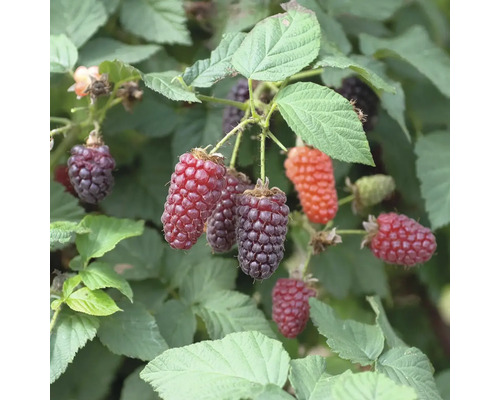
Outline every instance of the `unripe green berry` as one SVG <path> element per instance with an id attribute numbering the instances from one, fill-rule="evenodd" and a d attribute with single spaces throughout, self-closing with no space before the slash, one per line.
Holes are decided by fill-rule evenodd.
<path id="1" fill-rule="evenodd" d="M 368 208 L 377 204 L 378 204 L 391 195 L 395 189 L 395 181 L 391 176 L 380 174 L 366 176 L 359 178 L 353 185 L 347 177 L 346 181 L 347 189 L 354 194 L 354 199 L 352 204 L 353 212 L 357 214 L 363 213 Z"/>

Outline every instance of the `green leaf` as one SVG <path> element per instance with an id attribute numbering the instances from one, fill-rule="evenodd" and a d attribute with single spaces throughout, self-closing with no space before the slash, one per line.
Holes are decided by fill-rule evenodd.
<path id="1" fill-rule="evenodd" d="M 449 132 L 437 131 L 426 135 L 419 138 L 415 145 L 417 175 L 421 183 L 421 187 L 422 195 L 425 201 L 425 207 L 431 222 L 432 229 L 436 229 L 450 223 L 450 137 Z"/>
<path id="2" fill-rule="evenodd" d="M 193 398 L 213 399 L 218 400 L 222 398 L 238 399 L 247 397 L 253 398 L 260 392 L 266 390 L 266 385 L 271 384 L 281 387 L 286 383 L 290 358 L 284 350 L 281 342 L 270 338 L 258 332 L 239 332 L 230 334 L 219 340 L 199 342 L 182 348 L 169 349 L 148 364 L 140 374 L 141 378 L 152 385 L 162 398 L 167 398 L 171 400 Z"/>
<path id="3" fill-rule="evenodd" d="M 328 46 L 327 53 L 322 55 L 319 60 L 315 63 L 315 67 L 330 67 L 342 69 L 346 69 L 348 68 L 360 75 L 367 83 L 379 90 L 395 94 L 396 90 L 394 87 L 377 74 L 353 59 L 345 55 L 333 46 Z"/>
<path id="4" fill-rule="evenodd" d="M 354 374 L 348 374 L 341 376 L 333 382 L 330 388 L 330 395 L 332 399 L 341 400 L 361 399 L 372 400 L 417 400 L 417 395 L 414 389 L 410 387 L 396 384 L 384 375 L 379 373 L 368 371 Z"/>
<path id="5" fill-rule="evenodd" d="M 130 238 L 127 241 L 118 243 L 114 249 L 104 255 L 100 260 L 112 265 L 114 270 L 127 280 L 139 280 L 158 276 L 160 265 L 166 242 L 160 234 L 154 229 L 146 226 L 142 235 Z"/>
<path id="6" fill-rule="evenodd" d="M 133 45 L 123 43 L 114 39 L 98 37 L 89 41 L 80 49 L 79 58 L 79 64 L 89 66 L 98 65 L 104 61 L 118 60 L 124 63 L 132 64 L 140 62 L 148 58 L 161 49 L 161 46 L 153 44 Z"/>
<path id="7" fill-rule="evenodd" d="M 309 298 L 310 307 L 310 312 L 311 318 L 314 324 L 318 329 L 319 333 L 327 338 L 327 343 L 334 352 L 338 353 L 341 358 L 349 360 L 354 363 L 358 363 L 364 366 L 372 364 L 382 352 L 384 345 L 384 337 L 382 331 L 379 326 L 360 323 L 356 321 L 339 319 L 332 308 L 324 303 L 314 298 Z"/>
<path id="8" fill-rule="evenodd" d="M 75 311 L 97 316 L 106 316 L 121 310 L 110 296 L 102 290 L 91 290 L 86 287 L 84 287 L 72 293 L 66 300 L 66 304 Z"/>
<path id="9" fill-rule="evenodd" d="M 240 33 L 228 33 L 223 36 L 221 41 L 217 48 L 211 52 L 210 58 L 196 61 L 192 66 L 187 68 L 182 76 L 186 84 L 190 86 L 201 87 L 210 87 L 217 82 L 228 76 L 238 73 L 234 69 L 231 63 L 231 59 L 235 51 L 241 44 L 247 34 L 239 32 Z"/>
<path id="10" fill-rule="evenodd" d="M 78 235 L 75 242 L 79 253 L 85 261 L 95 257 L 100 257 L 107 252 L 111 250 L 122 240 L 131 237 L 141 235 L 144 229 L 144 221 L 135 221 L 128 219 L 120 219 L 103 215 L 88 215 L 81 221 L 80 226 L 84 228 L 90 229 L 91 233 Z"/>
<path id="11" fill-rule="evenodd" d="M 450 94 L 450 58 L 443 50 L 435 45 L 430 38 L 425 28 L 417 25 L 410 28 L 404 33 L 398 37 L 386 39 L 376 37 L 364 34 L 359 34 L 360 42 L 360 48 L 363 53 L 367 55 L 373 55 L 377 58 L 392 56 L 402 59 L 412 65 L 424 75 L 429 78 L 440 91 L 449 98 Z"/>
<path id="12" fill-rule="evenodd" d="M 80 221 L 85 214 L 83 208 L 79 206 L 78 199 L 69 193 L 65 191 L 65 187 L 61 184 L 54 181 L 50 181 L 50 222 L 59 221 Z"/>
<path id="13" fill-rule="evenodd" d="M 294 389 L 298 400 L 309 400 L 318 382 L 326 369 L 326 363 L 325 358 L 317 355 L 310 355 L 301 359 L 291 360 L 291 367 L 289 375 L 289 379 L 291 384 Z"/>
<path id="14" fill-rule="evenodd" d="M 120 3 L 120 0 L 99 0 L 97 1 L 101 2 L 104 6 L 109 17 L 110 16 L 117 10 L 117 9 Z"/>
<path id="15" fill-rule="evenodd" d="M 99 71 L 101 74 L 108 73 L 108 79 L 116 85 L 122 84 L 128 81 L 136 81 L 141 79 L 141 72 L 135 68 L 119 60 L 114 60 L 112 61 L 104 61 L 99 64 Z"/>
<path id="16" fill-rule="evenodd" d="M 164 72 L 156 72 L 143 75 L 143 79 L 146 86 L 172 100 L 179 101 L 184 101 L 201 103 L 194 93 L 183 87 L 177 78 L 181 74 L 177 71 L 168 71 Z"/>
<path id="17" fill-rule="evenodd" d="M 171 348 L 184 346 L 193 343 L 193 340 L 197 324 L 195 315 L 189 306 L 176 299 L 172 299 L 163 304 L 156 314 L 155 316 L 161 334 L 165 339 Z"/>
<path id="18" fill-rule="evenodd" d="M 434 369 L 426 355 L 418 349 L 414 347 L 397 347 L 389 350 L 380 356 L 375 365 L 377 371 L 383 373 L 393 380 L 394 382 L 413 387 L 416 391 L 420 400 L 441 400 L 435 381 L 433 377 Z"/>
<path id="19" fill-rule="evenodd" d="M 75 237 L 75 233 L 81 234 L 91 232 L 88 229 L 81 227 L 78 223 L 70 221 L 55 221 L 50 224 L 50 249 L 53 250 L 59 242 L 61 244 L 66 244 L 74 242 Z"/>
<path id="20" fill-rule="evenodd" d="M 435 376 L 435 378 L 436 384 L 440 394 L 444 400 L 449 400 L 450 398 L 450 369 L 447 369 L 442 371 Z"/>
<path id="21" fill-rule="evenodd" d="M 161 43 L 188 45 L 192 44 L 189 31 L 186 26 L 186 18 L 182 0 L 123 0 L 120 12 L 120 21 L 124 29 L 149 41 Z"/>
<path id="22" fill-rule="evenodd" d="M 99 324 L 99 320 L 95 317 L 79 313 L 75 313 L 63 308 L 58 316 L 55 324 L 50 336 L 50 383 L 52 384 L 66 369 L 73 360 L 78 350 L 84 346 L 88 340 L 92 340 L 96 335 Z"/>
<path id="23" fill-rule="evenodd" d="M 121 392 L 120 400 L 135 400 L 139 399 L 144 400 L 161 400 L 157 393 L 153 390 L 151 386 L 141 379 L 139 375 L 143 368 L 142 364 L 141 366 L 137 368 L 129 375 L 125 378 Z"/>
<path id="24" fill-rule="evenodd" d="M 107 15 L 106 10 L 102 3 L 95 0 L 82 0 L 76 1 L 50 0 L 50 32 L 52 35 L 65 34 L 74 44 L 78 48 L 82 46 L 107 20 Z"/>
<path id="25" fill-rule="evenodd" d="M 288 86 L 279 91 L 275 99 L 281 114 L 292 130 L 308 144 L 314 146 L 334 159 L 347 162 L 355 162 L 375 166 L 362 124 L 349 101 L 332 89 L 310 82 L 300 82 Z"/>
<path id="26" fill-rule="evenodd" d="M 96 340 L 92 340 L 79 351 L 74 360 L 68 367 L 65 373 L 55 382 L 50 387 L 50 399 L 93 400 L 102 400 L 108 398 L 114 387 L 113 382 L 119 372 L 119 368 L 123 365 L 123 359 L 109 352 Z"/>
<path id="27" fill-rule="evenodd" d="M 263 391 L 258 393 L 254 398 L 256 400 L 295 400 L 296 398 L 287 392 L 276 385 L 272 384 L 269 384 L 264 387 Z"/>
<path id="28" fill-rule="evenodd" d="M 237 291 L 223 290 L 214 292 L 205 298 L 199 306 L 195 308 L 195 312 L 204 320 L 210 339 L 220 339 L 230 333 L 251 330 L 260 332 L 272 338 L 276 336 L 265 316 L 263 312 L 257 308 L 257 305 L 253 299 L 246 295 Z"/>
<path id="29" fill-rule="evenodd" d="M 232 64 L 241 74 L 250 79 L 269 81 L 280 81 L 298 72 L 308 65 L 317 57 L 320 46 L 320 26 L 313 12 L 290 2 L 286 13 L 277 14 L 267 18 L 257 24 L 246 37 L 232 58 Z"/>
<path id="30" fill-rule="evenodd" d="M 377 2 L 369 0 L 352 0 L 348 1 L 342 0 L 334 0 L 332 1 L 325 2 L 332 11 L 337 15 L 342 15 L 347 14 L 358 17 L 382 21 L 389 18 L 404 4 L 405 0 L 377 0 Z"/>
<path id="31" fill-rule="evenodd" d="M 101 289 L 110 287 L 118 289 L 122 293 L 132 302 L 133 300 L 133 295 L 132 290 L 128 282 L 114 270 L 112 267 L 105 263 L 96 261 L 92 263 L 85 269 L 79 272 L 80 275 L 84 284 L 91 290 Z"/>
<path id="32" fill-rule="evenodd" d="M 376 323 L 381 329 L 384 334 L 387 343 L 389 347 L 408 347 L 396 334 L 393 329 L 388 320 L 380 298 L 377 296 L 368 296 L 367 299 L 370 304 L 376 315 Z"/>
<path id="33" fill-rule="evenodd" d="M 72 277 L 65 280 L 63 284 L 62 294 L 63 300 L 66 300 L 73 292 L 76 288 L 82 281 L 82 277 L 78 274 L 79 275 L 72 276 Z"/>
<path id="34" fill-rule="evenodd" d="M 50 35 L 50 73 L 64 73 L 69 72 L 70 74 L 78 58 L 78 51 L 76 47 L 65 34 L 58 35 Z"/>
<path id="35" fill-rule="evenodd" d="M 143 280 L 130 282 L 134 295 L 134 301 L 140 303 L 145 306 L 149 313 L 155 315 L 160 309 L 169 295 L 168 291 L 169 289 L 165 283 L 157 278 L 152 278 Z"/>
<path id="36" fill-rule="evenodd" d="M 157 324 L 154 317 L 148 312 L 143 304 L 136 302 L 133 304 L 126 302 L 119 302 L 124 311 L 101 319 L 101 325 L 98 332 L 98 336 L 102 344 L 109 348 L 113 353 L 147 361 L 151 360 L 169 347 L 161 335 Z"/>

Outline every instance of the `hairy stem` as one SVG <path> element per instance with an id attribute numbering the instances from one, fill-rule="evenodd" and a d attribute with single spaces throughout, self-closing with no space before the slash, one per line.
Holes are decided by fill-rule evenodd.
<path id="1" fill-rule="evenodd" d="M 241 102 L 231 100 L 227 99 L 219 98 L 211 96 L 207 96 L 199 94 L 195 95 L 201 100 L 204 101 L 217 103 L 224 104 L 230 106 L 232 106 L 244 111 L 248 108 L 248 104 Z"/>
<path id="2" fill-rule="evenodd" d="M 263 128 L 261 135 L 260 157 L 261 165 L 261 178 L 262 182 L 265 182 L 265 176 L 266 178 L 265 171 L 265 142 L 267 134 L 267 130 Z"/>
<path id="3" fill-rule="evenodd" d="M 258 119 L 258 114 L 256 113 L 254 100 L 253 89 L 252 85 L 253 87 L 252 79 L 248 79 L 249 96 L 249 100 L 251 109 L 252 116 L 254 119 Z"/>
<path id="4" fill-rule="evenodd" d="M 358 235 L 366 235 L 367 231 L 365 230 L 360 230 L 352 229 L 350 230 L 338 230 L 335 232 L 339 235 L 345 235 L 349 234 Z"/>
<path id="5" fill-rule="evenodd" d="M 217 143 L 215 147 L 211 150 L 209 154 L 213 154 L 232 136 L 239 131 L 243 131 L 243 128 L 247 125 L 255 122 L 253 118 L 249 118 L 240 122 L 238 125 L 225 135 L 223 139 Z"/>
<path id="6" fill-rule="evenodd" d="M 339 200 L 338 201 L 338 205 L 339 207 L 352 201 L 354 198 L 355 197 L 354 194 L 345 197 Z"/>
<path id="7" fill-rule="evenodd" d="M 268 130 L 267 133 L 272 140 L 286 153 L 288 152 L 288 150 L 275 136 L 272 132 Z"/>
<path id="8" fill-rule="evenodd" d="M 316 69 L 302 71 L 296 74 L 291 76 L 288 81 L 294 81 L 315 76 L 321 74 L 324 70 L 324 68 L 318 68 Z"/>
<path id="9" fill-rule="evenodd" d="M 233 150 L 231 158 L 229 167 L 234 169 L 235 168 L 237 156 L 243 133 L 243 131 L 239 131 L 237 136 L 235 144 Z"/>
<path id="10" fill-rule="evenodd" d="M 50 331 L 51 333 L 54 327 L 58 316 L 62 308 L 60 304 L 59 307 L 55 310 L 50 323 Z"/>

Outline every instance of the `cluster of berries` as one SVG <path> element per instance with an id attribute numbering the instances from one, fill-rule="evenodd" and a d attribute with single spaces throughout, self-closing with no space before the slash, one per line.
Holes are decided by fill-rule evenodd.
<path id="1" fill-rule="evenodd" d="M 86 66 L 79 66 L 75 71 L 73 75 L 75 82 L 75 84 L 68 89 L 73 90 L 79 98 L 89 95 L 93 101 L 94 99 L 100 96 L 109 94 L 113 87 L 112 83 L 108 81 L 108 74 L 100 74 L 98 66 L 84 67 Z"/>
<path id="2" fill-rule="evenodd" d="M 242 174 L 225 167 L 222 156 L 215 154 L 211 155 L 198 148 L 180 156 L 171 177 L 169 189 L 161 219 L 165 239 L 172 248 L 188 250 L 196 243 L 206 228 L 208 241 L 214 252 L 227 252 L 237 243 L 239 265 L 244 273 L 258 280 L 267 279 L 274 273 L 283 257 L 288 220 L 289 209 L 286 203 L 286 195 L 278 188 L 268 188 L 268 182 L 263 182 L 259 179 L 255 186 L 251 185 L 249 179 Z"/>

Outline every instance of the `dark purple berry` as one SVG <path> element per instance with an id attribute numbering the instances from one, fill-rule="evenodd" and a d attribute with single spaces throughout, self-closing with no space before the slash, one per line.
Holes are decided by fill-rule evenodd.
<path id="1" fill-rule="evenodd" d="M 246 190 L 252 188 L 249 178 L 233 169 L 227 170 L 226 181 L 226 189 L 223 190 L 221 197 L 212 215 L 207 222 L 207 240 L 214 252 L 220 253 L 229 251 L 236 241 L 236 234 L 235 230 L 236 222 L 238 196 Z"/>
<path id="2" fill-rule="evenodd" d="M 271 189 L 259 179 L 254 190 L 245 191 L 239 198 L 237 225 L 237 237 L 239 265 L 244 273 L 258 280 L 269 278 L 276 270 L 284 255 L 284 243 L 287 231 L 289 208 L 286 204 L 286 194 L 276 187 Z"/>
<path id="3" fill-rule="evenodd" d="M 115 162 L 113 158 L 110 154 L 108 146 L 104 145 L 90 144 L 85 145 L 76 145 L 71 150 L 71 155 L 67 162 L 69 179 L 79 198 L 83 201 L 90 204 L 96 204 L 110 194 L 114 181 L 112 172 L 115 167 Z"/>
<path id="4" fill-rule="evenodd" d="M 237 126 L 244 115 L 244 111 L 232 106 L 228 106 L 224 108 L 223 117 L 223 133 L 225 134 L 229 132 Z M 249 99 L 248 82 L 247 80 L 242 78 L 238 80 L 236 84 L 232 88 L 228 94 L 227 99 L 240 102 L 244 102 Z"/>
<path id="5" fill-rule="evenodd" d="M 170 180 L 170 186 L 161 220 L 163 227 L 165 240 L 169 243 L 172 248 L 186 250 L 191 248 L 202 234 L 206 222 L 213 212 L 226 185 L 225 175 L 226 171 L 222 157 L 217 155 L 209 155 L 202 149 L 194 149 L 190 152 L 181 155 Z"/>
<path id="6" fill-rule="evenodd" d="M 346 78 L 342 81 L 342 86 L 336 91 L 344 97 L 349 100 L 355 101 L 355 107 L 359 108 L 363 113 L 365 119 L 363 122 L 363 127 L 366 132 L 373 130 L 377 120 L 378 108 L 380 100 L 375 92 L 371 88 L 371 87 L 356 76 L 353 76 Z"/>

